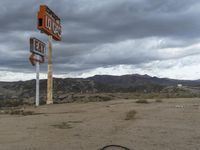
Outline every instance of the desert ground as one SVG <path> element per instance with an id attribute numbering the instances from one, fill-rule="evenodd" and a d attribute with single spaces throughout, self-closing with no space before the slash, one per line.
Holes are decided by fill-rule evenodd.
<path id="1" fill-rule="evenodd" d="M 106 145 L 113 144 L 123 145 L 131 150 L 200 150 L 200 98 L 192 98 L 182 99 L 162 99 L 162 102 L 158 102 L 154 99 L 148 100 L 149 104 L 143 103 L 136 103 L 135 99 L 129 100 L 118 100 L 102 102 L 76 103 L 45 105 L 36 108 L 32 106 L 23 107 L 23 112 L 30 111 L 34 112 L 34 114 L 27 115 L 5 114 L 3 109 L 1 110 L 0 121 L 0 150 L 98 150 Z M 128 116 L 128 113 L 133 111 L 137 112 L 136 115 Z"/>

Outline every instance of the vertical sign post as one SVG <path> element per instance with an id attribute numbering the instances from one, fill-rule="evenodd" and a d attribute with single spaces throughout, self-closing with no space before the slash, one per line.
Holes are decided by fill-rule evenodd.
<path id="1" fill-rule="evenodd" d="M 35 102 L 37 107 L 38 105 L 39 107 L 39 82 L 40 78 L 39 80 L 40 65 L 38 61 L 36 63 L 36 102 Z M 38 54 L 37 59 L 39 59 L 39 55 Z"/>
<path id="2" fill-rule="evenodd" d="M 48 76 L 47 91 L 47 102 L 45 103 L 50 104 L 54 103 L 53 102 L 53 70 L 52 66 L 53 68 L 52 57 L 52 37 L 50 34 L 48 37 Z"/>
<path id="3" fill-rule="evenodd" d="M 52 54 L 52 38 L 57 41 L 61 41 L 61 22 L 59 17 L 50 9 L 45 5 L 40 5 L 40 9 L 39 10 L 37 20 L 38 18 L 38 23 L 37 27 L 42 33 L 46 33 L 48 36 L 48 74 L 47 91 L 47 99 L 46 104 L 52 104 L 53 102 L 53 71 Z"/>
<path id="4" fill-rule="evenodd" d="M 40 67 L 40 63 L 44 63 L 44 58 L 45 54 L 44 56 L 45 50 L 45 43 L 44 43 L 41 41 L 35 38 L 30 38 L 30 50 L 31 54 L 29 58 L 30 61 L 33 66 L 36 66 L 36 90 L 35 105 L 38 106 L 39 106 L 39 77 Z"/>

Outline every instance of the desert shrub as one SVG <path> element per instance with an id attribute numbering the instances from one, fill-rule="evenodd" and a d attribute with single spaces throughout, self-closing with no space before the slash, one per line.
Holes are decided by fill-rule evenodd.
<path id="1" fill-rule="evenodd" d="M 21 100 L 1 100 L 0 103 L 0 107 L 16 107 L 22 105 L 23 105 L 23 101 Z"/>
<path id="2" fill-rule="evenodd" d="M 92 96 L 88 97 L 89 101 L 94 102 L 108 101 L 112 100 L 113 99 L 109 96 L 103 95 L 94 95 L 96 96 Z"/>
<path id="3" fill-rule="evenodd" d="M 46 104 L 46 100 L 44 99 L 40 99 L 40 105 L 45 105 Z"/>
<path id="4" fill-rule="evenodd" d="M 160 99 L 156 99 L 155 102 L 160 103 L 163 101 Z"/>
<path id="5" fill-rule="evenodd" d="M 135 102 L 137 103 L 141 103 L 148 104 L 149 103 L 148 100 L 144 99 L 140 99 Z"/>
<path id="6" fill-rule="evenodd" d="M 133 120 L 134 119 L 136 114 L 137 114 L 137 111 L 135 110 L 130 110 L 130 111 L 126 113 L 125 120 Z"/>
<path id="7" fill-rule="evenodd" d="M 11 110 L 7 110 L 3 111 L 3 114 L 18 115 L 22 115 L 25 116 L 30 115 L 34 115 L 36 114 L 32 111 L 26 111 L 19 109 L 9 109 Z"/>
<path id="8" fill-rule="evenodd" d="M 23 111 L 21 115 L 25 116 L 32 115 L 36 115 L 36 113 L 32 111 Z"/>
<path id="9" fill-rule="evenodd" d="M 108 101 L 112 100 L 112 98 L 108 96 L 102 96 L 100 97 L 101 101 Z"/>
<path id="10" fill-rule="evenodd" d="M 23 112 L 23 110 L 10 110 L 9 109 L 8 114 L 13 115 L 21 115 Z"/>

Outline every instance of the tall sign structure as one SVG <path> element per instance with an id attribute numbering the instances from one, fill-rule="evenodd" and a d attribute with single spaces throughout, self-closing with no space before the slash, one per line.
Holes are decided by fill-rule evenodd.
<path id="1" fill-rule="evenodd" d="M 36 92 L 35 105 L 38 106 L 39 106 L 39 77 L 40 67 L 40 63 L 44 63 L 45 49 L 45 43 L 44 43 L 41 41 L 35 38 L 30 38 L 30 50 L 31 54 L 29 58 L 30 61 L 33 66 L 36 66 Z"/>
<path id="2" fill-rule="evenodd" d="M 52 67 L 53 69 L 52 56 L 52 38 L 57 41 L 61 41 L 61 21 L 59 17 L 50 9 L 45 5 L 40 5 L 40 8 L 37 16 L 38 22 L 37 28 L 43 33 L 46 33 L 48 36 L 48 74 L 47 91 L 47 104 L 52 104 L 53 102 L 53 72 Z"/>

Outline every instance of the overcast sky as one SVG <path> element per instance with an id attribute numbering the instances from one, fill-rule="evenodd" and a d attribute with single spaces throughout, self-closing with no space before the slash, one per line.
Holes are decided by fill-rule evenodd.
<path id="1" fill-rule="evenodd" d="M 47 36 L 39 32 L 36 27 L 37 21 L 36 15 L 40 4 L 46 4 L 61 18 L 62 28 L 62 42 L 53 41 L 53 51 L 54 77 L 86 77 L 98 74 L 109 74 L 113 75 L 134 74 L 148 74 L 152 76 L 173 78 L 180 79 L 200 79 L 200 1 L 196 0 L 40 0 L 7 0 L 5 1 L 1 0 L 0 3 L 0 64 L 0 81 L 7 81 L 26 80 L 35 78 L 35 69 L 28 60 L 30 54 L 29 49 L 29 37 L 36 37 L 47 43 Z M 41 78 L 46 78 L 47 74 L 47 60 L 41 67 Z"/>

